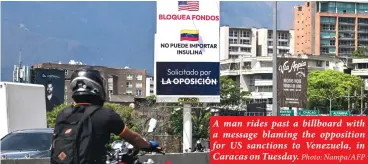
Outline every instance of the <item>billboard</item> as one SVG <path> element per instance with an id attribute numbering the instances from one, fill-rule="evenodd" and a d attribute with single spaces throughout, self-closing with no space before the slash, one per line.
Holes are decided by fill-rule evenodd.
<path id="1" fill-rule="evenodd" d="M 65 74 L 64 70 L 52 69 L 44 69 L 36 68 L 34 69 L 35 79 L 34 84 L 40 84 L 45 86 L 46 98 L 45 96 L 46 104 L 46 108 L 48 112 L 53 111 L 54 107 L 64 103 L 65 87 Z"/>
<path id="2" fill-rule="evenodd" d="M 200 102 L 210 102 L 215 103 L 220 102 L 220 92 L 219 79 L 220 75 L 219 52 L 219 0 L 177 1 L 157 0 L 157 31 L 155 37 L 155 76 L 156 102 L 177 102 L 183 99 L 192 98 Z"/>
<path id="3" fill-rule="evenodd" d="M 278 107 L 290 107 L 307 108 L 307 86 L 308 64 L 307 59 L 291 57 L 289 58 L 283 57 L 277 59 L 277 83 Z"/>

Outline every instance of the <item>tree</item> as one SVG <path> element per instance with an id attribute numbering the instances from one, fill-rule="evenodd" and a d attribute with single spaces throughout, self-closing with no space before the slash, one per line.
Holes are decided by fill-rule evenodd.
<path id="1" fill-rule="evenodd" d="M 249 96 L 250 92 L 242 91 L 240 87 L 230 78 L 226 76 L 220 76 L 220 93 L 221 103 L 220 101 L 221 106 L 233 106 L 233 105 L 237 106 L 247 101 Z M 192 115 L 192 121 L 193 125 L 192 129 L 193 137 L 198 139 L 201 138 L 209 138 L 209 119 L 211 115 L 211 111 L 205 110 L 203 104 L 197 104 L 197 106 L 202 108 L 194 109 Z M 183 110 L 172 110 L 171 121 L 171 126 L 169 134 L 176 135 L 182 135 L 183 129 Z"/>
<path id="2" fill-rule="evenodd" d="M 359 57 L 357 58 L 362 57 L 367 57 L 366 51 L 367 53 L 367 48 L 365 47 L 358 47 L 358 49 L 353 52 L 353 57 Z"/>
<path id="3" fill-rule="evenodd" d="M 106 103 L 105 102 L 104 107 L 113 109 L 124 121 L 125 125 L 131 129 L 136 131 L 136 130 L 140 128 L 140 127 L 136 119 L 136 112 L 131 107 L 113 103 Z M 120 136 L 118 136 L 114 134 L 112 134 L 110 140 L 110 142 L 112 142 L 116 140 L 120 140 L 121 139 Z M 118 124 L 117 126 L 119 126 Z"/>
<path id="4" fill-rule="evenodd" d="M 211 111 L 202 109 L 201 108 L 197 108 L 192 111 L 192 134 L 193 138 L 198 138 L 196 139 L 203 138 L 209 138 L 209 119 L 211 115 Z M 171 136 L 172 135 L 182 136 L 183 132 L 183 110 L 174 110 L 176 109 L 172 110 L 172 113 L 170 121 L 171 123 L 171 127 L 168 132 Z M 200 104 L 198 105 L 202 105 L 204 104 Z"/>
<path id="5" fill-rule="evenodd" d="M 363 83 L 362 79 L 358 77 L 353 75 L 345 74 L 341 72 L 328 69 L 323 71 L 315 71 L 308 74 L 308 95 L 309 103 L 313 106 L 321 105 L 325 106 L 329 106 L 326 101 L 331 99 L 332 105 L 336 106 L 338 105 L 337 100 L 345 101 L 344 97 L 350 94 L 355 91 L 360 91 Z"/>
<path id="6" fill-rule="evenodd" d="M 250 92 L 242 91 L 242 90 L 236 82 L 227 76 L 221 76 L 220 79 L 220 93 L 221 105 L 226 105 L 224 106 L 231 105 L 238 105 L 242 103 L 247 100 L 250 94 Z"/>
<path id="7" fill-rule="evenodd" d="M 56 118 L 60 111 L 67 107 L 68 106 L 70 106 L 66 104 L 62 104 L 60 105 L 55 107 L 53 111 L 49 112 L 47 112 L 47 122 L 48 128 L 54 128 L 54 126 L 55 128 Z"/>

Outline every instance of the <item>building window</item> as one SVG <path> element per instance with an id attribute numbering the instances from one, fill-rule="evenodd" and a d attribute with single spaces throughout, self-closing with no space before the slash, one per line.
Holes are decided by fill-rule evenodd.
<path id="1" fill-rule="evenodd" d="M 335 31 L 335 25 L 323 24 L 322 23 L 321 30 L 327 31 L 325 30 L 331 31 Z"/>
<path id="2" fill-rule="evenodd" d="M 279 33 L 278 35 L 278 39 L 288 39 L 288 33 Z"/>
<path id="3" fill-rule="evenodd" d="M 229 44 L 238 44 L 238 40 L 236 39 L 229 39 Z"/>
<path id="4" fill-rule="evenodd" d="M 136 80 L 137 80 L 141 81 L 143 78 L 143 76 L 141 75 L 136 75 Z"/>
<path id="5" fill-rule="evenodd" d="M 229 51 L 232 52 L 238 52 L 239 51 L 239 47 L 229 47 Z"/>
<path id="6" fill-rule="evenodd" d="M 142 82 L 136 82 L 136 83 L 135 87 L 138 88 L 142 88 Z"/>
<path id="7" fill-rule="evenodd" d="M 238 37 L 238 31 L 232 30 L 231 29 L 229 36 L 232 37 Z"/>
<path id="8" fill-rule="evenodd" d="M 329 61 L 326 61 L 326 67 L 329 67 Z"/>
<path id="9" fill-rule="evenodd" d="M 132 88 L 133 86 L 132 87 L 132 82 L 128 82 L 126 83 L 127 87 L 128 88 Z"/>
<path id="10" fill-rule="evenodd" d="M 248 31 L 241 31 L 241 33 L 240 37 L 248 37 L 246 38 L 250 37 L 250 32 Z"/>
<path id="11" fill-rule="evenodd" d="M 302 7 L 300 5 L 298 8 L 298 11 L 302 11 Z"/>
<path id="12" fill-rule="evenodd" d="M 243 52 L 251 52 L 251 48 L 245 47 L 240 47 L 240 51 Z"/>
<path id="13" fill-rule="evenodd" d="M 250 45 L 250 40 L 244 39 L 240 39 L 240 44 L 246 45 Z"/>
<path id="14" fill-rule="evenodd" d="M 142 95 L 142 90 L 137 89 L 136 92 L 137 97 L 138 96 Z"/>
<path id="15" fill-rule="evenodd" d="M 272 39 L 273 38 L 272 31 L 268 31 L 268 39 Z"/>
<path id="16" fill-rule="evenodd" d="M 128 89 L 130 90 L 126 90 L 126 95 L 132 95 L 132 90 Z"/>
<path id="17" fill-rule="evenodd" d="M 316 61 L 316 66 L 318 67 L 322 67 L 322 61 Z"/>
<path id="18" fill-rule="evenodd" d="M 269 54 L 272 54 L 273 53 L 273 49 L 269 48 L 268 51 Z"/>
<path id="19" fill-rule="evenodd" d="M 329 49 L 327 48 L 321 48 L 321 54 L 325 54 L 329 53 Z"/>
<path id="20" fill-rule="evenodd" d="M 133 75 L 129 74 L 128 76 L 127 74 L 127 80 L 132 80 L 133 79 Z"/>
<path id="21" fill-rule="evenodd" d="M 286 47 L 290 46 L 288 44 L 288 42 L 282 41 L 278 41 L 278 46 L 282 46 Z"/>
<path id="22" fill-rule="evenodd" d="M 289 50 L 285 49 L 279 49 L 279 54 L 288 54 L 289 52 Z"/>
<path id="23" fill-rule="evenodd" d="M 323 23 L 336 23 L 336 17 L 327 17 L 323 16 L 320 18 L 320 22 Z"/>
<path id="24" fill-rule="evenodd" d="M 258 86 L 256 87 L 257 91 L 258 92 L 272 92 L 272 86 Z"/>

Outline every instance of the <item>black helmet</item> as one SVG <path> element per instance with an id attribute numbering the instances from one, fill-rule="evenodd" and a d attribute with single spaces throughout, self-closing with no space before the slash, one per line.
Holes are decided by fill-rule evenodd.
<path id="1" fill-rule="evenodd" d="M 104 102 L 106 98 L 106 95 L 103 83 L 103 79 L 99 71 L 93 69 L 89 67 L 83 67 L 73 72 L 71 76 L 70 88 L 72 91 L 72 97 L 76 102 L 81 101 L 87 100 L 91 98 L 95 100 L 97 99 Z"/>

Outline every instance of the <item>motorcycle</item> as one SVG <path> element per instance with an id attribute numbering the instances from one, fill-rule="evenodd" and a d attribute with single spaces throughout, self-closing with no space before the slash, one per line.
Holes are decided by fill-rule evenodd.
<path id="1" fill-rule="evenodd" d="M 119 141 L 115 141 L 111 144 L 111 148 L 107 155 L 107 159 L 106 164 L 154 164 L 154 161 L 151 159 L 147 159 L 146 161 L 142 162 L 139 161 L 139 153 L 140 151 L 139 149 L 135 149 L 132 145 L 127 142 L 120 140 Z M 152 118 L 145 123 L 150 123 L 148 124 L 149 126 L 147 132 L 144 136 L 147 134 L 153 133 L 155 131 L 157 123 L 157 119 Z M 158 153 L 165 154 L 162 152 L 156 152 Z M 145 154 L 141 154 L 140 156 L 142 156 Z"/>

